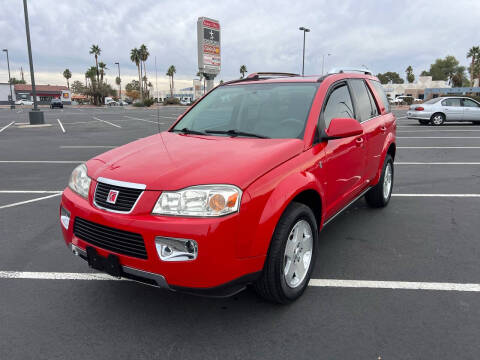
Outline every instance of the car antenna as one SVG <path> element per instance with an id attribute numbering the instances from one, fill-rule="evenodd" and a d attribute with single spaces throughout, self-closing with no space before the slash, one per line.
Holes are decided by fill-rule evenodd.
<path id="1" fill-rule="evenodd" d="M 159 109 L 159 105 L 158 101 L 159 97 L 158 88 L 158 77 L 157 68 L 157 64 L 156 55 L 155 58 L 155 68 L 156 86 L 156 100 L 157 116 L 157 120 L 158 132 L 160 133 Z"/>

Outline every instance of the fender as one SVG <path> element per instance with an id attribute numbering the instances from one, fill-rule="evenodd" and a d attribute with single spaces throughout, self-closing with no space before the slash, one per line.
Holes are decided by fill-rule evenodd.
<path id="1" fill-rule="evenodd" d="M 320 207 L 325 208 L 322 184 L 313 174 L 307 171 L 298 171 L 298 168 L 293 170 L 285 177 L 278 182 L 278 175 L 286 170 L 281 168 L 279 171 L 273 171 L 258 180 L 248 188 L 246 192 L 249 200 L 245 207 L 245 217 L 241 219 L 241 224 L 259 224 L 255 227 L 249 229 L 244 226 L 240 226 L 240 231 L 241 235 L 237 237 L 237 255 L 243 257 L 262 256 L 266 255 L 276 226 L 282 214 L 295 197 L 304 191 L 309 190 L 317 191 L 322 203 Z M 324 219 L 324 215 L 322 210 L 321 218 L 321 222 L 318 226 L 319 230 Z M 256 222 L 251 220 L 256 218 Z"/>
<path id="2" fill-rule="evenodd" d="M 376 185 L 378 182 L 381 176 L 383 169 L 383 165 L 390 145 L 395 144 L 395 136 L 394 134 L 390 132 L 387 136 L 382 150 L 382 154 L 379 168 L 375 177 L 372 182 L 372 186 Z"/>

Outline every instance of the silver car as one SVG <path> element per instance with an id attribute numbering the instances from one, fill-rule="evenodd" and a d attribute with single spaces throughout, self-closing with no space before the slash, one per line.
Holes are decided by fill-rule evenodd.
<path id="1" fill-rule="evenodd" d="M 423 125 L 432 124 L 438 126 L 443 124 L 448 121 L 468 121 L 476 124 L 480 124 L 480 103 L 470 98 L 462 97 L 438 97 L 424 102 L 426 103 L 411 105 L 407 113 L 407 118 L 418 120 Z"/>

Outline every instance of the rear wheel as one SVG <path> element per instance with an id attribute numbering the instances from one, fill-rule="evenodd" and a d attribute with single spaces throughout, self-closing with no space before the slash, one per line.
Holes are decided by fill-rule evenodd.
<path id="1" fill-rule="evenodd" d="M 445 115 L 444 115 L 440 113 L 436 113 L 432 115 L 431 119 L 431 123 L 436 126 L 439 126 L 444 124 L 445 120 Z"/>
<path id="2" fill-rule="evenodd" d="M 427 125 L 431 122 L 429 120 L 418 120 L 421 125 Z"/>
<path id="3" fill-rule="evenodd" d="M 266 300 L 283 304 L 289 303 L 300 297 L 307 287 L 315 261 L 318 236 L 318 229 L 315 217 L 311 209 L 304 204 L 293 202 L 287 208 L 276 226 L 262 274 L 254 285 L 256 292 Z"/>
<path id="4" fill-rule="evenodd" d="M 473 121 L 473 124 L 476 125 L 480 125 L 480 121 Z"/>
<path id="5" fill-rule="evenodd" d="M 381 207 L 385 207 L 389 202 L 391 195 L 393 187 L 394 173 L 393 160 L 389 153 L 387 154 L 385 160 L 381 176 L 378 184 L 368 191 L 365 198 L 369 206 L 377 208 Z"/>

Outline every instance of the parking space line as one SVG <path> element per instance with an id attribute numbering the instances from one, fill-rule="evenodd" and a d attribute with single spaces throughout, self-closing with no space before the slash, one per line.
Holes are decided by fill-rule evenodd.
<path id="1" fill-rule="evenodd" d="M 12 121 L 12 122 L 0 129 L 0 133 L 15 123 L 15 121 Z"/>
<path id="2" fill-rule="evenodd" d="M 406 146 L 408 147 L 397 147 L 397 149 L 480 149 L 480 146 L 414 146 L 410 147 Z"/>
<path id="3" fill-rule="evenodd" d="M 60 120 L 60 119 L 57 118 L 57 122 L 58 122 L 63 133 L 65 133 L 66 132 Z"/>
<path id="4" fill-rule="evenodd" d="M 480 165 L 480 162 L 395 162 L 395 165 Z"/>
<path id="5" fill-rule="evenodd" d="M 480 132 L 480 129 L 430 129 L 426 130 L 422 129 L 417 129 L 419 130 L 401 130 L 396 132 L 399 133 L 407 133 L 426 132 Z"/>
<path id="6" fill-rule="evenodd" d="M 449 197 L 470 198 L 480 198 L 480 194 L 426 194 L 422 193 L 422 194 L 418 193 L 410 194 L 405 193 L 399 194 L 395 194 L 395 193 L 391 195 L 394 197 Z"/>
<path id="7" fill-rule="evenodd" d="M 61 164 L 78 164 L 84 162 L 82 159 L 82 161 L 70 160 L 57 160 L 59 161 L 53 160 L 0 160 L 0 163 L 20 163 L 18 164 L 25 163 L 23 164 L 30 163 L 42 163 Z"/>
<path id="8" fill-rule="evenodd" d="M 417 136 L 413 137 L 409 137 L 397 136 L 397 139 L 480 139 L 480 137 L 474 137 L 476 136 L 469 137 L 447 136 L 435 136 L 421 137 Z"/>
<path id="9" fill-rule="evenodd" d="M 134 120 L 138 121 L 142 121 L 150 123 L 157 124 L 157 122 L 149 120 L 133 117 L 125 115 L 124 116 L 124 117 Z M 164 123 L 159 123 L 162 124 Z"/>
<path id="10" fill-rule="evenodd" d="M 176 120 L 178 117 L 173 117 L 161 115 L 158 115 L 158 116 L 163 118 L 174 119 Z M 150 116 L 157 117 L 157 115 L 155 114 L 150 114 Z"/>
<path id="11" fill-rule="evenodd" d="M 311 279 L 309 283 L 309 287 L 325 287 L 348 288 L 388 289 L 391 290 L 418 290 L 441 291 L 472 292 L 480 292 L 480 284 L 470 283 L 454 283 L 432 282 L 415 282 L 393 281 L 350 280 L 331 279 Z M 7 279 L 55 280 L 73 280 L 96 281 L 125 281 L 130 282 L 131 280 L 123 278 L 119 279 L 103 273 L 78 273 L 56 272 L 38 272 L 0 271 L 0 278 Z"/>
<path id="12" fill-rule="evenodd" d="M 63 192 L 61 191 L 41 190 L 0 190 L 0 194 L 58 194 Z"/>
<path id="13" fill-rule="evenodd" d="M 122 127 L 116 124 L 114 124 L 105 120 L 100 119 L 96 117 L 92 116 L 93 119 L 98 121 L 103 122 L 118 128 L 120 128 Z"/>
<path id="14" fill-rule="evenodd" d="M 122 145 L 113 146 L 99 145 L 71 145 L 69 146 L 59 146 L 59 148 L 64 149 L 71 149 L 88 148 L 114 148 Z"/>
<path id="15" fill-rule="evenodd" d="M 399 117 L 395 118 L 398 120 L 400 119 L 404 119 L 408 117 L 406 116 L 401 116 L 403 117 Z"/>
<path id="16" fill-rule="evenodd" d="M 6 205 L 0 206 L 0 209 L 3 209 L 17 206 L 26 204 L 43 200 L 61 195 L 61 193 L 56 193 L 54 194 L 42 197 L 29 200 L 15 203 L 10 204 Z"/>

